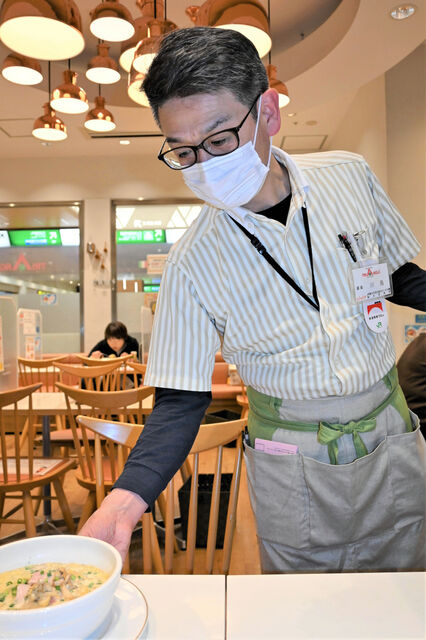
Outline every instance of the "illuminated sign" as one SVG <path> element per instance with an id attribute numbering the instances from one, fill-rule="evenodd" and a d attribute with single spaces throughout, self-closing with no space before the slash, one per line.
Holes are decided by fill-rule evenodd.
<path id="1" fill-rule="evenodd" d="M 165 231 L 162 229 L 156 229 L 152 230 L 144 229 L 142 230 L 116 230 L 116 240 L 117 244 L 129 244 L 152 243 L 165 243 Z"/>
<path id="2" fill-rule="evenodd" d="M 159 285 L 148 285 L 144 284 L 143 287 L 143 291 L 146 292 L 158 292 L 159 290 Z"/>
<path id="3" fill-rule="evenodd" d="M 26 230 L 10 230 L 9 232 L 10 242 L 12 246 L 61 246 L 61 241 L 60 234 L 58 229 L 28 229 Z"/>
<path id="4" fill-rule="evenodd" d="M 77 228 L 63 228 L 59 230 L 60 234 L 61 242 L 62 246 L 80 246 L 80 230 Z"/>
<path id="5" fill-rule="evenodd" d="M 10 247 L 10 243 L 9 239 L 8 232 L 3 230 L 0 230 L 0 248 Z"/>

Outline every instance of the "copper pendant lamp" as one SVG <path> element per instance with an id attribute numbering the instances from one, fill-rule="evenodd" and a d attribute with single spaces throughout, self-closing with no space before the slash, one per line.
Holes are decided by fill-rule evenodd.
<path id="1" fill-rule="evenodd" d="M 40 83 L 43 79 L 40 63 L 36 60 L 16 53 L 10 53 L 3 62 L 1 74 L 4 78 L 13 83 L 23 85 L 35 85 Z"/>
<path id="2" fill-rule="evenodd" d="M 286 106 L 290 103 L 290 99 L 288 94 L 288 90 L 285 84 L 276 77 L 277 71 L 277 67 L 269 63 L 266 68 L 269 82 L 269 86 L 277 91 L 279 96 L 279 107 L 280 109 Z"/>
<path id="3" fill-rule="evenodd" d="M 176 29 L 177 25 L 170 21 L 154 19 L 148 23 L 148 36 L 141 41 L 135 49 L 134 58 L 132 64 L 135 69 L 140 72 L 146 74 L 153 60 L 158 53 L 160 41 L 163 35 Z"/>
<path id="4" fill-rule="evenodd" d="M 95 99 L 95 107 L 88 112 L 84 125 L 86 129 L 95 132 L 109 132 L 115 129 L 116 127 L 112 113 L 105 108 L 105 98 L 99 94 Z"/>
<path id="5" fill-rule="evenodd" d="M 261 58 L 265 56 L 270 50 L 272 43 L 269 32 L 267 15 L 265 9 L 259 0 L 207 0 L 200 6 L 189 6 L 186 11 L 187 14 L 196 26 L 210 26 L 236 30 L 246 36 L 255 46 Z"/>
<path id="6" fill-rule="evenodd" d="M 150 107 L 149 102 L 145 92 L 141 90 L 141 86 L 143 81 L 146 75 L 138 71 L 132 67 L 128 79 L 128 85 L 127 92 L 129 97 L 135 102 L 141 106 L 146 107 Z"/>
<path id="7" fill-rule="evenodd" d="M 108 53 L 109 49 L 108 45 L 104 43 L 99 43 L 97 49 L 97 55 L 90 60 L 86 73 L 86 77 L 91 81 L 97 84 L 113 84 L 119 81 L 121 76 L 118 70 L 118 66 L 114 59 L 110 57 Z"/>
<path id="8" fill-rule="evenodd" d="M 81 114 L 87 112 L 89 108 L 87 97 L 85 91 L 77 85 L 77 73 L 68 69 L 64 73 L 64 83 L 53 90 L 50 102 L 52 108 L 62 113 L 71 114 Z"/>
<path id="9" fill-rule="evenodd" d="M 21 54 L 43 60 L 57 60 L 68 59 L 80 54 L 84 47 L 84 38 L 82 34 L 81 19 L 78 8 L 73 0 L 3 0 L 0 12 L 0 38 L 7 47 Z"/>
<path id="10" fill-rule="evenodd" d="M 48 102 L 43 105 L 44 110 L 44 114 L 35 120 L 33 127 L 32 134 L 35 137 L 43 141 L 51 142 L 64 141 L 67 137 L 67 129 L 65 124 L 57 117 L 55 112 Z"/>
<path id="11" fill-rule="evenodd" d="M 117 0 L 107 0 L 97 5 L 94 10 L 90 12 L 91 18 L 90 30 L 97 38 L 111 42 L 121 42 L 127 40 L 132 37 L 135 31 L 132 17 L 128 9 Z"/>

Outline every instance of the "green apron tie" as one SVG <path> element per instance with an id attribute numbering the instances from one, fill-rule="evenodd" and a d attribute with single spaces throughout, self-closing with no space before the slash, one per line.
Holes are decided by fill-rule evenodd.
<path id="1" fill-rule="evenodd" d="M 338 447 L 337 440 L 344 434 L 352 434 L 353 442 L 357 458 L 367 455 L 368 451 L 358 432 L 365 432 L 373 430 L 376 426 L 376 418 L 371 418 L 355 422 L 351 420 L 348 424 L 343 424 L 323 422 L 319 421 L 319 426 L 317 434 L 317 439 L 320 444 L 328 446 L 329 459 L 331 464 L 338 464 Z"/>

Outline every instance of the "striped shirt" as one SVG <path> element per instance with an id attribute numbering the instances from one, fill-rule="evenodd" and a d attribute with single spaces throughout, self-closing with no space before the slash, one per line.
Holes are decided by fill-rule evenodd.
<path id="1" fill-rule="evenodd" d="M 256 250 L 230 217 L 231 213 L 207 205 L 168 255 L 157 304 L 145 383 L 153 386 L 198 391 L 210 391 L 215 352 L 221 347 L 224 360 L 235 364 L 244 383 L 267 395 L 294 400 L 353 394 L 365 390 L 380 379 L 394 364 L 395 354 L 390 332 L 375 334 L 365 324 L 362 304 L 352 303 L 350 282 L 352 261 L 346 249 L 340 245 L 338 234 L 344 232 L 359 233 L 361 252 L 367 258 L 387 257 L 391 273 L 419 252 L 419 244 L 363 158 L 350 152 L 328 152 L 291 157 L 280 149 L 273 148 L 274 157 L 288 169 L 292 197 L 286 225 L 243 208 L 232 211 L 232 216 L 259 239 L 273 257 L 305 292 L 312 297 L 312 279 L 301 207 L 306 206 L 309 220 L 316 285 L 320 306 L 319 312 L 296 293 Z"/>

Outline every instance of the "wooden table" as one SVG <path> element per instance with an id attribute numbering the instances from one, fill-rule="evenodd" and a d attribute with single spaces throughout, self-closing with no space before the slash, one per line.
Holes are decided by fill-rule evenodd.
<path id="1" fill-rule="evenodd" d="M 426 574 L 421 572 L 307 574 L 227 576 L 227 640 L 275 640 L 299 638 L 310 639 L 356 639 L 425 638 L 425 598 Z"/>

